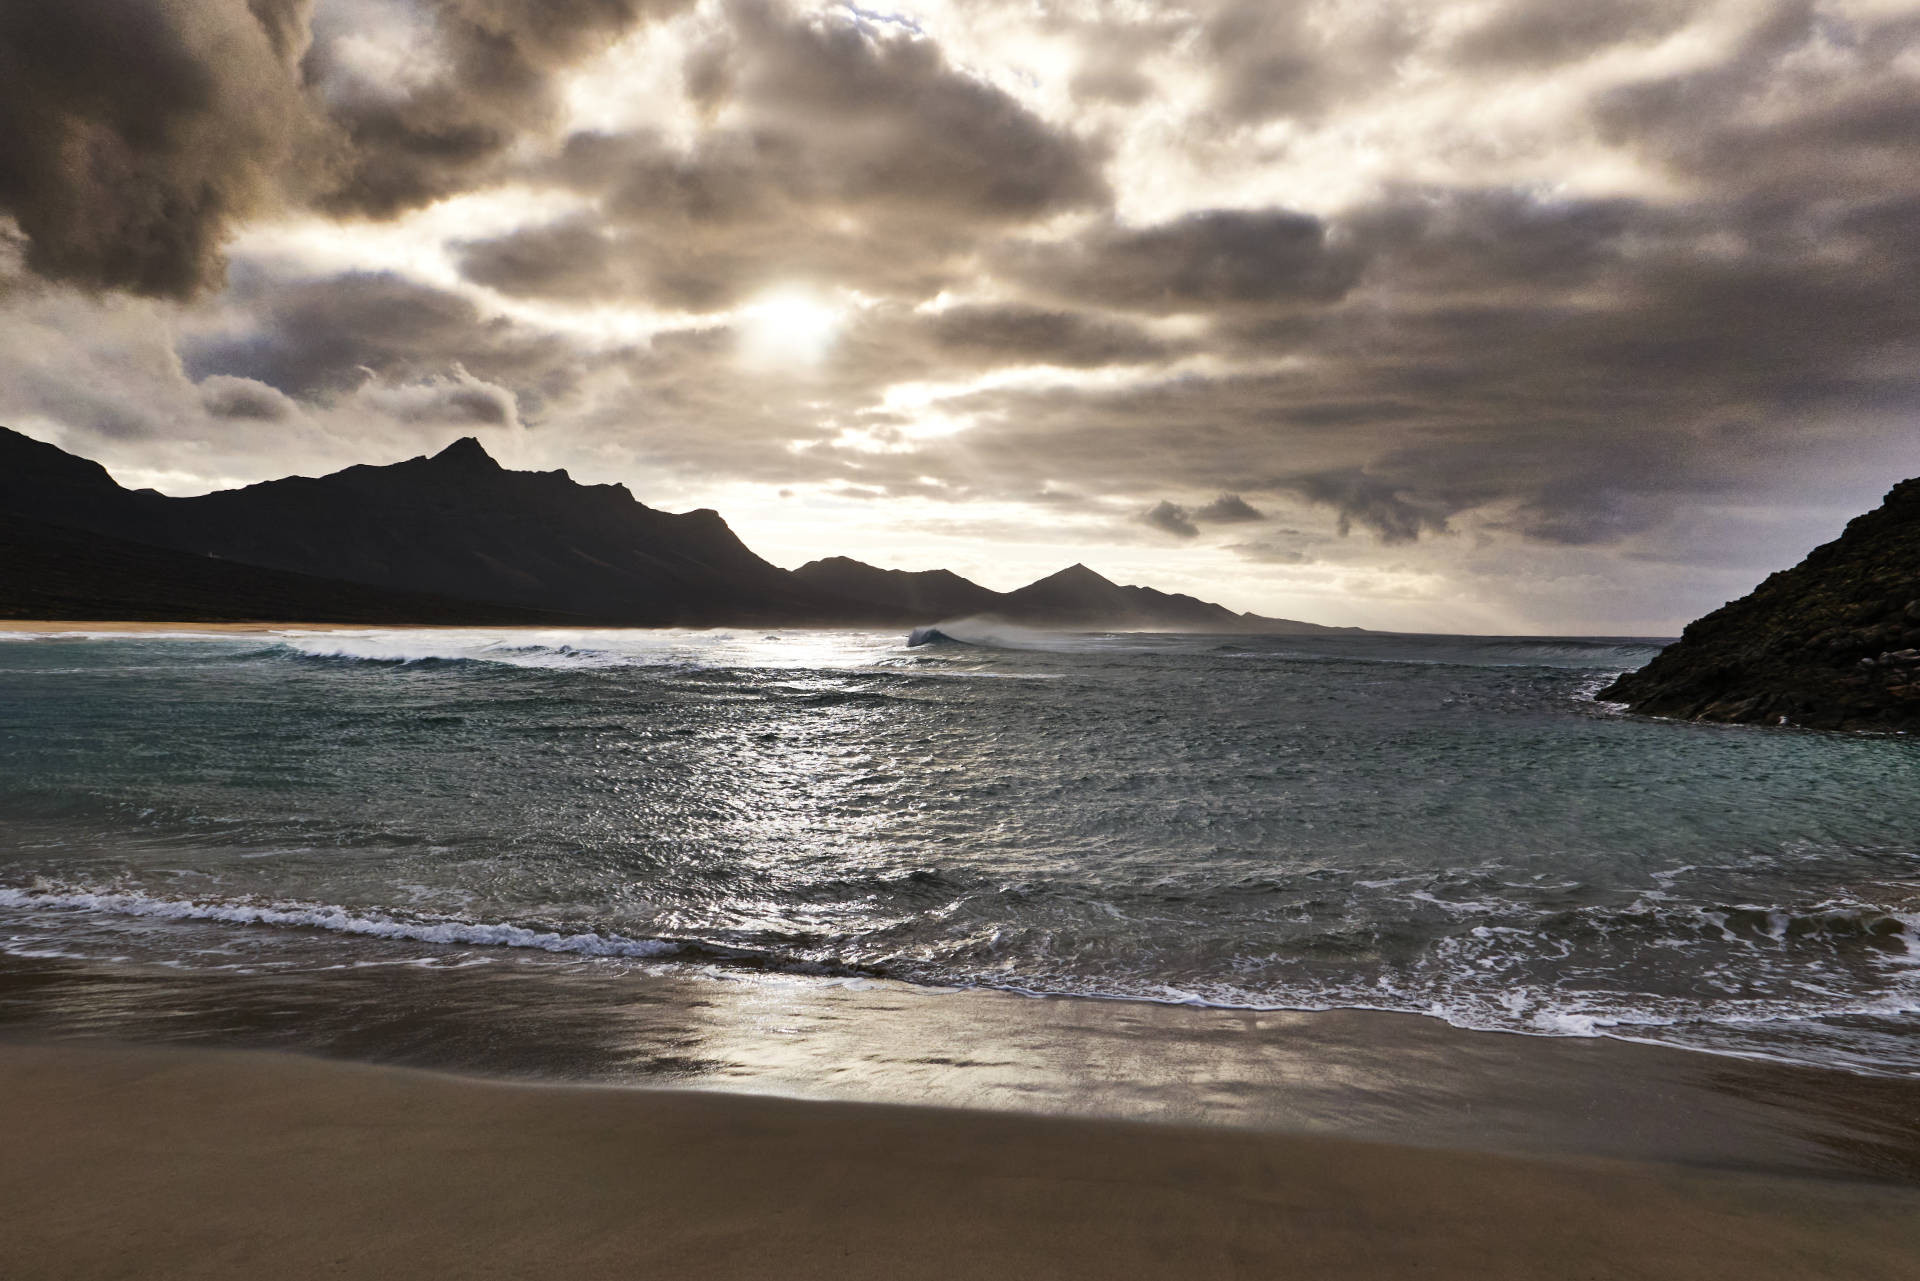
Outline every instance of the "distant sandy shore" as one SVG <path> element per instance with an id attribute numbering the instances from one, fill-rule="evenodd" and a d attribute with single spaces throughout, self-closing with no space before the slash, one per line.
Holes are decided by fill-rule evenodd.
<path id="1" fill-rule="evenodd" d="M 0 1238 L 9 1276 L 41 1278 L 567 1277 L 750 1278 L 1380 1278 L 1913 1278 L 1920 1253 L 1920 1191 L 1913 1187 L 1770 1177 L 1617 1162 L 1541 1160 L 1239 1131 L 682 1092 L 505 1084 L 275 1055 L 231 1051 L 0 1046 Z"/>

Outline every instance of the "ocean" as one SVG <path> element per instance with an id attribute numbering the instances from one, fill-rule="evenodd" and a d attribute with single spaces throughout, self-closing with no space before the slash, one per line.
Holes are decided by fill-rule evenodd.
<path id="1" fill-rule="evenodd" d="M 0 966 L 17 980 L 54 973 L 176 975 L 271 1011 L 281 990 L 340 1043 L 391 1012 L 366 975 L 403 968 L 414 1006 L 497 1003 L 513 981 L 538 979 L 538 1019 L 592 1021 L 646 981 L 757 975 L 815 984 L 900 984 L 940 996 L 968 989 L 1234 1010 L 1384 1010 L 1490 1033 L 1630 1040 L 1884 1076 L 1920 1077 L 1920 744 L 1903 737 L 1680 723 L 1632 716 L 1593 697 L 1614 674 L 1649 660 L 1659 641 L 1480 637 L 1056 635 L 959 621 L 932 645 L 889 632 L 434 629 L 10 633 L 0 640 Z M 116 1017 L 164 1024 L 166 1011 L 127 997 Z"/>

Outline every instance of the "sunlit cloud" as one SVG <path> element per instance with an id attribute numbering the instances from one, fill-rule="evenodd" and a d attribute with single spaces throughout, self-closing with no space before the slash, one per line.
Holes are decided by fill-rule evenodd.
<path id="1" fill-rule="evenodd" d="M 1920 465 L 1920 307 L 1912 226 L 1920 185 L 1920 34 L 1900 0 L 1269 3 L 1265 0 L 906 0 L 880 9 L 800 0 L 631 0 L 569 7 L 471 0 L 315 0 L 312 6 L 151 7 L 152 36 L 180 65 L 117 55 L 70 84 L 51 62 L 0 73 L 0 114 L 29 122 L 0 211 L 0 419 L 174 492 L 408 456 L 477 433 L 505 460 L 623 484 L 657 506 L 713 506 L 774 559 L 884 547 L 896 568 L 948 566 L 1004 587 L 1073 562 L 1269 613 L 1377 626 L 1629 630 L 1677 625 L 1793 559 Z M 21 9 L 52 46 L 107 50 L 85 5 Z M 99 123 L 157 113 L 170 124 L 153 137 Z M 125 164 L 74 166 L 81 145 L 124 149 Z"/>
<path id="2" fill-rule="evenodd" d="M 742 360 L 751 366 L 809 366 L 818 364 L 831 348 L 845 321 L 845 309 L 803 289 L 791 288 L 767 294 L 742 309 L 737 316 Z"/>

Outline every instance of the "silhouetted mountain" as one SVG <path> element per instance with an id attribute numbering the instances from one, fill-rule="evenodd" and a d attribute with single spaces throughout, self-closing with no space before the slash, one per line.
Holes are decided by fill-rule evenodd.
<path id="1" fill-rule="evenodd" d="M 1117 585 L 1082 564 L 1077 564 L 1007 594 L 995 612 L 1014 621 L 1045 626 L 1209 632 L 1260 632 L 1268 634 L 1301 634 L 1361 630 L 1354 628 L 1332 628 L 1309 623 L 1242 614 L 1188 595 L 1164 593 L 1149 587 Z"/>
<path id="2" fill-rule="evenodd" d="M 505 470 L 471 437 L 434 454 L 384 466 L 358 465 L 320 478 L 292 477 L 186 499 L 122 488 L 99 464 L 0 428 L 0 549 L 11 549 L 13 564 L 0 578 L 0 616 L 106 619 L 602 623 L 614 625 L 793 624 L 911 626 L 964 616 L 994 616 L 1029 625 L 1123 629 L 1304 632 L 1334 629 L 1240 614 L 1192 598 L 1114 584 L 1080 565 L 1011 593 L 999 594 L 947 571 L 886 571 L 838 556 L 786 571 L 758 557 L 709 509 L 674 515 L 645 507 L 620 485 L 580 485 L 565 473 Z"/>
<path id="3" fill-rule="evenodd" d="M 841 556 L 807 563 L 794 573 L 803 581 L 862 606 L 875 621 L 924 623 L 965 617 L 994 618 L 1035 627 L 1235 633 L 1300 634 L 1356 630 L 1243 614 L 1185 595 L 1163 593 L 1151 588 L 1117 585 L 1081 563 L 1008 593 L 997 593 L 946 570 L 914 572 L 880 569 Z"/>
<path id="4" fill-rule="evenodd" d="M 196 622 L 301 621 L 319 623 L 540 624 L 557 625 L 580 622 L 568 616 L 417 593 L 407 593 L 252 566 L 210 556 L 131 542 L 83 530 L 0 515 L 0 618 Z"/>
<path id="5" fill-rule="evenodd" d="M 812 561 L 793 571 L 797 579 L 821 593 L 874 609 L 884 621 L 945 618 L 983 613 L 996 609 L 1007 598 L 947 570 L 911 571 L 880 569 L 843 556 Z"/>
<path id="6" fill-rule="evenodd" d="M 1814 549 L 1797 567 L 1773 574 L 1750 594 L 1696 620 L 1645 668 L 1622 676 L 1599 696 L 1628 703 L 1637 712 L 1702 720 L 1801 725 L 1815 728 L 1920 730 L 1920 477 L 1896 484 L 1880 507 L 1851 521 L 1839 539 Z"/>
<path id="7" fill-rule="evenodd" d="M 578 485 L 563 471 L 536 473 L 504 470 L 470 437 L 439 453 L 386 466 L 355 466 L 321 478 L 293 477 L 187 499 L 121 489 L 100 466 L 10 432 L 0 444 L 0 511 L 136 542 L 318 577 L 620 623 L 647 624 L 771 621 L 811 616 L 824 607 L 788 573 L 756 557 L 709 509 L 677 515 L 647 509 L 619 485 Z"/>

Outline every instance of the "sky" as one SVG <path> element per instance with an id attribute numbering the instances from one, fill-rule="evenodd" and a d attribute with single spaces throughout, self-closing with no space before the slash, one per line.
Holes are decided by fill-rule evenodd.
<path id="1" fill-rule="evenodd" d="M 655 508 L 717 507 L 752 548 L 782 566 L 840 553 L 893 569 L 949 568 L 1003 591 L 1072 563 L 1268 615 L 1403 630 L 1665 636 L 1830 538 L 1920 462 L 1920 2 L 1199 0 L 920 0 L 876 7 L 734 0 L 0 0 L 0 423 L 102 462 L 124 483 L 180 494 L 415 456 L 472 434 L 505 464 L 624 484 Z"/>

